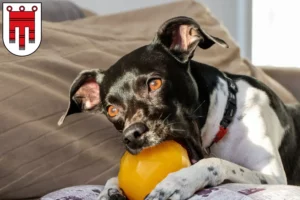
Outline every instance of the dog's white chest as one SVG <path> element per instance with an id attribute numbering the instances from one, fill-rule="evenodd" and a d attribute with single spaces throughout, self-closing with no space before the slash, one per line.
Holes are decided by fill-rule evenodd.
<path id="1" fill-rule="evenodd" d="M 284 130 L 280 123 L 276 114 L 270 105 L 269 99 L 266 93 L 263 91 L 253 87 L 246 82 L 241 80 L 236 83 L 239 90 L 237 94 L 237 111 L 233 121 L 229 126 L 229 130 L 225 137 L 220 141 L 212 146 L 210 150 L 212 155 L 241 165 L 248 168 L 261 171 L 266 166 L 266 162 L 271 162 L 272 158 L 279 159 L 278 149 L 284 134 Z M 222 118 L 225 108 L 228 94 L 221 90 L 219 85 L 211 98 L 215 106 L 215 115 L 209 115 L 208 123 L 213 120 L 215 128 L 206 127 L 205 138 L 212 138 L 215 137 L 218 124 Z M 219 81 L 222 85 L 226 82 Z M 206 134 L 212 135 L 210 137 Z"/>

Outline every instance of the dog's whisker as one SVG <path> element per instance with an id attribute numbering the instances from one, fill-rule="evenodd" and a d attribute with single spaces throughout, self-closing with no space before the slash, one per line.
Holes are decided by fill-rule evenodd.
<path id="1" fill-rule="evenodd" d="M 176 124 L 184 124 L 180 122 L 172 122 L 174 123 L 169 123 L 164 126 L 170 126 Z"/>
<path id="2" fill-rule="evenodd" d="M 204 116 L 189 116 L 193 119 L 206 117 Z"/>
<path id="3" fill-rule="evenodd" d="M 148 119 L 150 115 L 150 111 L 147 116 Z"/>
<path id="4" fill-rule="evenodd" d="M 202 103 L 205 103 L 205 100 L 191 113 L 193 114 L 200 108 L 202 108 L 200 107 L 204 104 Z"/>
<path id="5" fill-rule="evenodd" d="M 186 130 L 178 129 L 172 129 L 172 131 L 181 132 L 186 132 Z"/>
<path id="6" fill-rule="evenodd" d="M 163 111 L 158 119 L 159 120 L 160 120 L 163 114 Z M 148 116 L 149 118 L 149 115 Z"/>
<path id="7" fill-rule="evenodd" d="M 171 115 L 171 113 L 163 120 L 162 124 L 164 124 L 164 123 Z"/>

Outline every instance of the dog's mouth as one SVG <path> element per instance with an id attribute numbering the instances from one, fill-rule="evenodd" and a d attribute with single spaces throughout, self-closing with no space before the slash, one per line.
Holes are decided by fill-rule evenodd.
<path id="1" fill-rule="evenodd" d="M 190 162 L 192 165 L 196 163 L 203 158 L 203 156 L 201 152 L 196 148 L 190 140 L 186 139 L 176 139 L 175 141 L 182 145 L 186 150 L 188 154 Z"/>
<path id="2" fill-rule="evenodd" d="M 172 134 L 168 134 L 164 137 L 159 136 L 162 134 L 156 134 L 149 132 L 148 132 L 141 137 L 139 141 L 138 139 L 136 142 L 129 145 L 125 145 L 128 152 L 129 152 L 134 155 L 138 154 L 144 149 L 156 146 L 160 144 L 162 142 L 168 140 L 173 140 L 180 144 L 183 148 L 185 148 L 188 154 L 189 158 L 191 164 L 194 164 L 203 158 L 201 147 L 198 145 L 196 145 L 192 138 L 188 137 L 186 137 L 186 134 L 184 135 L 172 132 Z M 185 128 L 179 128 L 177 130 L 182 130 Z M 198 126 L 194 128 L 197 130 Z M 171 131 L 167 129 L 166 131 Z M 155 137 L 152 136 L 157 136 Z"/>
<path id="3" fill-rule="evenodd" d="M 203 156 L 200 150 L 196 147 L 193 144 L 190 140 L 186 139 L 172 139 L 175 141 L 180 144 L 183 148 L 185 148 L 189 157 L 190 162 L 192 165 L 196 163 L 203 158 Z M 127 152 L 128 150 L 131 154 L 136 155 L 140 153 L 144 148 L 131 148 L 127 146 L 126 145 Z M 166 139 L 169 140 L 171 139 Z"/>
<path id="4" fill-rule="evenodd" d="M 130 147 L 126 145 L 125 147 L 128 152 L 133 155 L 137 155 L 138 154 L 144 149 L 146 148 L 141 147 L 133 148 L 135 147 Z"/>

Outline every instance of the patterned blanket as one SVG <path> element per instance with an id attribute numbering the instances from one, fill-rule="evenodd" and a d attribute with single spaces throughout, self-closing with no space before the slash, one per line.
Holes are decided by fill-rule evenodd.
<path id="1" fill-rule="evenodd" d="M 292 200 L 300 200 L 300 187 L 280 185 L 262 185 L 240 184 L 226 184 L 221 186 L 205 189 L 198 192 L 192 197 L 191 196 L 190 200 L 251 200 L 281 200 L 285 199 Z M 65 188 L 48 194 L 41 198 L 41 200 L 97 200 L 97 197 L 103 188 L 103 186 L 93 185 L 85 185 L 83 186 L 77 186 Z"/>

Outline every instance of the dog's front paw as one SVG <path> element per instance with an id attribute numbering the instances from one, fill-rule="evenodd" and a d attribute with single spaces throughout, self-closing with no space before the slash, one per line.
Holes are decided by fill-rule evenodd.
<path id="1" fill-rule="evenodd" d="M 126 196 L 124 195 L 123 195 L 122 191 L 118 190 L 120 189 L 112 188 L 107 188 L 109 189 L 104 189 L 100 194 L 98 197 L 98 200 L 127 200 Z"/>
<path id="2" fill-rule="evenodd" d="M 162 182 L 158 184 L 154 190 L 144 199 L 147 200 L 152 200 L 156 199 L 163 200 L 181 200 L 186 199 L 190 197 L 195 193 L 197 189 L 196 187 L 195 180 L 189 176 L 189 175 L 187 170 L 184 169 L 177 172 L 169 174 Z"/>
<path id="3" fill-rule="evenodd" d="M 98 200 L 125 200 L 127 199 L 125 195 L 123 193 L 121 189 L 119 188 L 118 183 L 118 178 L 116 177 L 109 179 L 105 185 L 104 189 L 102 191 L 98 197 Z"/>

